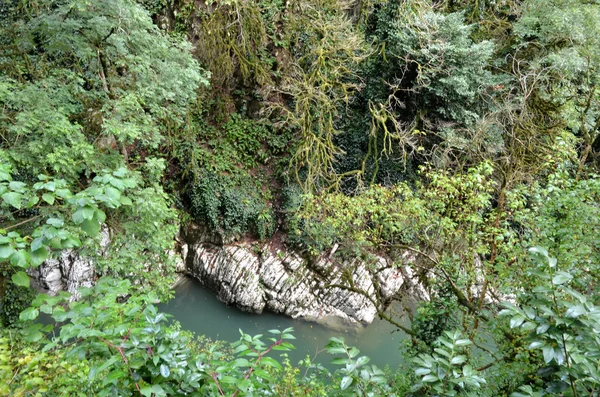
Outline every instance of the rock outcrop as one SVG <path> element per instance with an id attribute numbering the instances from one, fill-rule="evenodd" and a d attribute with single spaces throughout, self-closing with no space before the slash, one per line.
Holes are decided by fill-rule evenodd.
<path id="1" fill-rule="evenodd" d="M 412 287 L 414 283 L 405 281 L 407 270 L 393 265 L 385 258 L 374 256 L 369 260 L 356 259 L 343 261 L 332 260 L 329 256 L 323 256 L 312 262 L 303 259 L 292 252 L 276 248 L 272 245 L 254 245 L 249 242 L 227 243 L 223 244 L 200 228 L 195 228 L 184 235 L 187 246 L 183 251 L 185 256 L 186 272 L 214 291 L 223 302 L 234 305 L 245 311 L 260 313 L 265 309 L 292 317 L 325 323 L 330 326 L 356 324 L 367 324 L 373 321 L 377 313 L 391 298 L 402 291 L 404 286 Z"/>
<path id="2" fill-rule="evenodd" d="M 48 259 L 38 267 L 29 271 L 33 286 L 42 291 L 52 295 L 56 294 L 59 291 L 69 291 L 72 295 L 73 299 L 77 299 L 78 295 L 77 290 L 81 287 L 92 287 L 96 279 L 96 275 L 94 262 L 91 258 L 85 257 L 78 252 L 72 249 L 68 249 L 61 252 L 57 258 Z M 108 245 L 110 241 L 109 231 L 105 228 L 101 232 L 99 256 L 101 255 Z"/>
<path id="3" fill-rule="evenodd" d="M 200 227 L 193 227 L 186 230 L 179 239 L 183 260 L 177 262 L 177 271 L 194 277 L 217 294 L 220 300 L 246 311 L 257 313 L 267 310 L 296 318 L 319 322 L 334 328 L 346 328 L 352 325 L 367 324 L 373 321 L 378 311 L 399 294 L 416 299 L 430 299 L 409 266 L 396 266 L 388 259 L 374 255 L 368 259 L 337 260 L 330 253 L 310 262 L 272 242 L 264 245 L 255 241 L 239 242 L 226 241 Z M 65 250 L 58 258 L 48 259 L 39 267 L 30 272 L 34 286 L 52 295 L 63 289 L 73 294 L 73 299 L 77 299 L 77 288 L 93 286 L 96 278 L 94 261 L 73 250 Z M 99 256 L 109 244 L 109 231 L 104 229 Z M 414 261 L 414 257 L 407 253 L 398 262 L 407 264 Z"/>

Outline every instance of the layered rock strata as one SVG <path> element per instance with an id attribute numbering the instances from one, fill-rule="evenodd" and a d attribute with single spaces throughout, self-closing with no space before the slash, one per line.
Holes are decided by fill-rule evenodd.
<path id="1" fill-rule="evenodd" d="M 413 287 L 415 283 L 405 282 L 406 269 L 394 266 L 384 258 L 375 256 L 370 260 L 365 261 L 357 259 L 342 261 L 333 260 L 328 256 L 323 256 L 312 262 L 303 259 L 294 253 L 276 248 L 268 244 L 263 246 L 253 245 L 249 242 L 221 244 L 214 238 L 200 229 L 196 229 L 184 237 L 188 247 L 183 250 L 185 257 L 186 272 L 214 291 L 223 302 L 234 305 L 245 311 L 260 313 L 265 310 L 284 314 L 293 318 L 299 318 L 326 323 L 331 326 L 349 324 L 367 324 L 373 321 L 377 313 L 393 296 L 403 291 L 403 287 Z"/>

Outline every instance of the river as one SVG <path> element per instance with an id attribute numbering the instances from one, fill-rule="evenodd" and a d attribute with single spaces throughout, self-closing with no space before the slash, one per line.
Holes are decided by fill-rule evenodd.
<path id="1" fill-rule="evenodd" d="M 195 280 L 187 278 L 175 287 L 175 298 L 167 303 L 160 305 L 160 310 L 170 314 L 181 323 L 183 328 L 208 337 L 214 340 L 236 341 L 240 338 L 239 328 L 250 335 L 268 334 L 267 330 L 276 328 L 281 330 L 293 326 L 296 340 L 291 341 L 297 349 L 287 353 L 294 364 L 308 355 L 312 356 L 327 343 L 330 337 L 343 336 L 347 344 L 359 348 L 362 355 L 370 356 L 372 363 L 382 368 L 387 364 L 393 371 L 404 362 L 400 348 L 401 342 L 407 339 L 406 335 L 384 320 L 376 320 L 359 332 L 351 331 L 335 331 L 314 323 L 292 319 L 284 316 L 266 312 L 260 315 L 243 312 L 234 307 L 229 307 L 217 299 L 214 293 L 204 288 Z M 321 352 L 316 360 L 324 364 L 328 363 L 333 357 Z"/>

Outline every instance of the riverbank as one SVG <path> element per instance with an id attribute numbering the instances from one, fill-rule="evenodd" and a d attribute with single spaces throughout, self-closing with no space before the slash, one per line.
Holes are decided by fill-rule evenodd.
<path id="1" fill-rule="evenodd" d="M 234 341 L 240 338 L 239 329 L 253 335 L 267 333 L 268 329 L 294 327 L 294 344 L 297 350 L 287 353 L 294 364 L 308 355 L 312 357 L 323 348 L 330 338 L 336 336 L 343 336 L 348 343 L 360 349 L 361 353 L 370 357 L 372 363 L 383 368 L 387 364 L 392 370 L 404 364 L 400 348 L 402 341 L 407 340 L 407 335 L 385 321 L 376 319 L 371 325 L 334 330 L 317 323 L 294 319 L 266 311 L 260 315 L 244 312 L 234 307 L 228 306 L 222 302 L 210 291 L 201 286 L 198 281 L 184 277 L 175 286 L 175 297 L 168 302 L 160 305 L 160 310 L 173 315 L 174 319 L 180 322 L 183 328 L 216 340 Z M 327 353 L 319 353 L 318 361 L 325 364 L 331 360 Z"/>

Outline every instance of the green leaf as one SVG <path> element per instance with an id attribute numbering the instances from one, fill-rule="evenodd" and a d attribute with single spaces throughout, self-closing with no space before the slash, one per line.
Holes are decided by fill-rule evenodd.
<path id="1" fill-rule="evenodd" d="M 270 357 L 263 357 L 260 363 L 277 369 L 282 370 L 283 368 L 279 362 L 278 362 L 274 359 Z"/>
<path id="2" fill-rule="evenodd" d="M 31 197 L 30 197 L 27 204 L 27 208 L 31 208 L 35 206 L 39 202 L 39 198 L 37 196 L 33 196 Z"/>
<path id="3" fill-rule="evenodd" d="M 529 249 L 529 252 L 539 254 L 547 258 L 548 258 L 549 255 L 547 250 L 546 249 L 542 247 L 537 246 Z"/>
<path id="4" fill-rule="evenodd" d="M 552 280 L 553 284 L 558 285 L 564 284 L 566 282 L 572 279 L 573 277 L 569 273 L 562 271 L 558 271 L 554 276 Z"/>
<path id="5" fill-rule="evenodd" d="M 456 347 L 457 346 L 463 346 L 470 345 L 472 342 L 468 339 L 460 339 L 455 342 Z"/>
<path id="6" fill-rule="evenodd" d="M 34 267 L 38 266 L 46 260 L 48 255 L 48 250 L 47 252 L 46 248 L 43 247 L 31 252 L 30 256 L 31 258 L 31 262 Z"/>
<path id="7" fill-rule="evenodd" d="M 82 223 L 85 219 L 84 217 L 84 213 L 82 209 L 80 209 L 73 213 L 72 218 L 73 222 L 78 225 Z"/>
<path id="8" fill-rule="evenodd" d="M 104 362 L 100 367 L 96 368 L 96 370 L 94 373 L 90 373 L 90 379 L 92 379 L 103 371 L 108 368 L 115 363 L 121 360 L 119 356 L 112 356 L 112 357 Z"/>
<path id="9" fill-rule="evenodd" d="M 67 199 L 73 196 L 70 190 L 66 189 L 62 188 L 64 189 L 57 189 L 56 191 L 56 195 L 64 199 Z"/>
<path id="10" fill-rule="evenodd" d="M 356 361 L 356 366 L 358 367 L 362 366 L 366 364 L 370 361 L 370 358 L 366 356 L 360 356 Z"/>
<path id="11" fill-rule="evenodd" d="M 349 376 L 344 376 L 340 384 L 340 388 L 341 390 L 345 390 L 347 388 L 352 384 L 353 380 L 353 378 Z"/>
<path id="12" fill-rule="evenodd" d="M 456 365 L 464 363 L 467 359 L 466 356 L 462 355 L 458 355 L 460 356 L 453 357 L 451 361 L 451 364 Z"/>
<path id="13" fill-rule="evenodd" d="M 427 375 L 422 378 L 423 383 L 424 382 L 430 383 L 432 382 L 436 382 L 438 379 L 438 377 L 434 375 Z"/>
<path id="14" fill-rule="evenodd" d="M 170 370 L 168 366 L 164 364 L 161 364 L 160 369 L 160 373 L 164 378 L 168 378 L 170 374 Z"/>
<path id="15" fill-rule="evenodd" d="M 30 280 L 28 275 L 23 271 L 16 272 L 18 273 L 13 274 L 11 278 L 14 284 L 24 287 L 29 288 L 30 284 Z"/>
<path id="16" fill-rule="evenodd" d="M 223 376 L 220 380 L 221 383 L 226 384 L 234 384 L 238 382 L 238 379 L 232 376 Z"/>
<path id="17" fill-rule="evenodd" d="M 549 329 L 550 325 L 548 324 L 540 324 L 536 329 L 536 333 L 539 334 L 544 333 Z"/>
<path id="18" fill-rule="evenodd" d="M 510 320 L 510 327 L 513 328 L 519 327 L 525 320 L 525 319 L 523 316 L 519 315 L 515 316 Z"/>
<path id="19" fill-rule="evenodd" d="M 166 394 L 163 388 L 159 385 L 154 385 L 150 386 L 147 386 L 140 389 L 140 393 L 144 396 L 148 397 L 152 397 L 153 393 L 156 397 L 161 396 L 165 396 Z"/>
<path id="20" fill-rule="evenodd" d="M 21 312 L 19 317 L 21 321 L 25 321 L 34 320 L 38 317 L 39 313 L 38 309 L 36 308 L 30 307 Z"/>
<path id="21" fill-rule="evenodd" d="M 545 344 L 541 341 L 534 341 L 527 347 L 530 349 L 535 349 L 543 346 Z"/>
<path id="22" fill-rule="evenodd" d="M 120 201 L 121 205 L 127 206 L 131 206 L 133 204 L 132 200 L 128 197 L 124 196 L 122 196 L 119 201 Z"/>
<path id="23" fill-rule="evenodd" d="M 9 193 L 4 193 L 2 196 L 3 201 L 15 208 L 20 210 L 21 206 L 22 194 L 14 192 L 7 192 Z"/>
<path id="24" fill-rule="evenodd" d="M 106 384 L 117 380 L 120 378 L 124 377 L 126 374 L 123 370 L 118 369 L 116 370 L 111 371 L 105 379 L 103 383 Z"/>
<path id="25" fill-rule="evenodd" d="M 544 360 L 546 364 L 550 363 L 554 357 L 554 348 L 551 346 L 547 346 L 543 348 L 543 352 Z"/>
<path id="26" fill-rule="evenodd" d="M 267 372 L 263 370 L 259 369 L 256 369 L 253 373 L 257 376 L 263 378 L 263 379 L 273 381 L 273 377 Z"/>
<path id="27" fill-rule="evenodd" d="M 30 331 L 26 331 L 25 334 L 25 340 L 28 342 L 37 342 L 43 338 L 43 334 L 37 330 L 32 330 Z"/>
<path id="28" fill-rule="evenodd" d="M 566 312 L 566 317 L 575 318 L 576 318 L 586 313 L 587 313 L 587 311 L 584 306 L 580 305 L 576 305 L 578 306 L 573 306 L 569 308 Z"/>
<path id="29" fill-rule="evenodd" d="M 11 244 L 4 244 L 2 245 L 0 245 L 0 259 L 6 259 L 10 257 L 15 251 Z"/>
<path id="30" fill-rule="evenodd" d="M 53 205 L 55 201 L 55 197 L 53 194 L 49 193 L 46 193 L 42 194 L 42 199 L 47 203 L 51 205 Z"/>
<path id="31" fill-rule="evenodd" d="M 114 200 L 119 201 L 121 197 L 121 193 L 118 189 L 109 186 L 105 188 L 105 195 Z"/>
<path id="32" fill-rule="evenodd" d="M 44 239 L 43 237 L 38 237 L 32 241 L 30 247 L 32 251 L 34 251 L 43 247 Z"/>
<path id="33" fill-rule="evenodd" d="M 50 218 L 45 222 L 49 225 L 53 226 L 57 228 L 60 228 L 64 226 L 64 222 L 62 219 L 56 218 Z"/>
<path id="34" fill-rule="evenodd" d="M 81 225 L 81 227 L 90 237 L 94 238 L 98 236 L 101 226 L 99 222 L 95 219 L 90 219 L 92 220 L 85 219 Z"/>
<path id="35" fill-rule="evenodd" d="M 127 168 L 123 167 L 118 168 L 120 169 L 115 170 L 112 174 L 117 177 L 122 178 L 126 176 L 128 172 Z"/>
<path id="36" fill-rule="evenodd" d="M 21 192 L 25 189 L 26 185 L 24 182 L 18 181 L 11 181 L 9 184 L 9 188 L 12 190 Z"/>
<path id="37" fill-rule="evenodd" d="M 24 250 L 18 250 L 11 255 L 10 260 L 11 264 L 14 266 L 24 268 L 29 268 L 30 256 L 28 252 Z"/>

